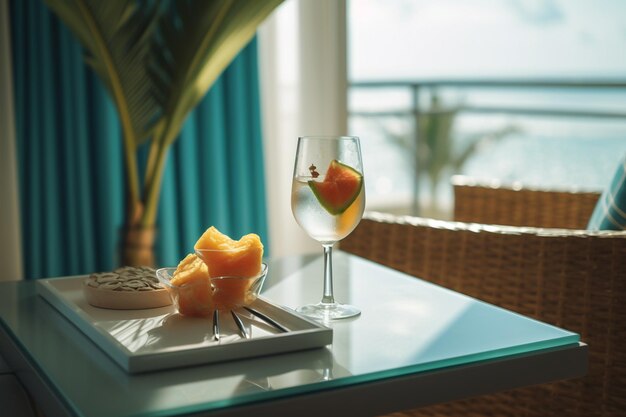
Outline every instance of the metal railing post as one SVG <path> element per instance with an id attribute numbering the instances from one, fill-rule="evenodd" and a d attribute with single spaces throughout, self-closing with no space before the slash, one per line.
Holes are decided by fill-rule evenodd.
<path id="1" fill-rule="evenodd" d="M 419 91 L 420 89 L 419 84 L 411 84 L 412 100 L 412 112 L 414 121 L 413 128 L 414 158 L 413 198 L 412 213 L 415 217 L 420 215 L 420 187 L 422 163 L 421 150 L 422 147 L 420 141 L 422 140 L 419 131 L 420 106 L 419 97 Z"/>

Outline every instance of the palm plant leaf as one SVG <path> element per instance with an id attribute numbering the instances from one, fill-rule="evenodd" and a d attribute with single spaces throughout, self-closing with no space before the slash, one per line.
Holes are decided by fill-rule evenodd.
<path id="1" fill-rule="evenodd" d="M 453 126 L 457 112 L 455 109 L 444 109 L 436 108 L 430 115 L 430 128 L 426 138 L 430 152 L 428 162 L 428 170 L 433 183 L 437 183 L 443 169 L 449 164 L 452 157 L 454 145 L 452 131 Z"/>
<path id="2" fill-rule="evenodd" d="M 61 18 L 77 37 L 86 51 L 86 61 L 100 77 L 112 95 L 118 109 L 124 131 L 125 140 L 130 141 L 129 146 L 136 146 L 148 138 L 151 126 L 159 114 L 160 109 L 151 92 L 151 78 L 148 74 L 147 67 L 150 51 L 150 35 L 154 28 L 157 18 L 157 2 L 151 2 L 145 5 L 138 5 L 135 1 L 121 0 L 45 0 L 51 9 Z"/>
<path id="3" fill-rule="evenodd" d="M 225 68 L 254 35 L 258 26 L 282 0 L 209 0 L 201 1 L 179 0 L 173 4 L 172 12 L 163 16 L 160 22 L 160 36 L 156 37 L 159 54 L 155 54 L 155 65 L 151 66 L 152 83 L 156 88 L 154 95 L 163 109 L 164 129 L 162 136 L 162 145 L 166 146 L 174 141 L 187 115 L 200 100 Z"/>
<path id="4" fill-rule="evenodd" d="M 44 0 L 76 35 L 86 50 L 86 60 L 102 79 L 112 95 L 116 105 L 124 134 L 124 149 L 129 191 L 129 224 L 154 225 L 161 178 L 168 148 L 178 135 L 187 116 L 225 68 L 253 36 L 258 26 L 283 0 L 167 0 L 167 11 L 158 0 Z M 139 190 L 139 179 L 136 156 L 137 146 L 148 139 L 152 139 L 144 180 L 143 194 Z"/>

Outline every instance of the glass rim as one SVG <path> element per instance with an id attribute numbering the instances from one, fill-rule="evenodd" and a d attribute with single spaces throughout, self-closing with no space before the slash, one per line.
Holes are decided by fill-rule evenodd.
<path id="1" fill-rule="evenodd" d="M 267 274 L 268 266 L 265 262 L 261 264 L 261 269 L 259 273 L 255 275 L 250 277 L 230 276 L 226 276 L 210 277 L 210 281 L 227 280 L 255 280 L 260 278 L 266 275 Z"/>
<path id="2" fill-rule="evenodd" d="M 181 288 L 193 286 L 198 284 L 197 282 L 185 283 L 181 285 L 177 285 L 171 284 L 171 278 L 177 267 L 165 267 L 156 269 L 156 274 L 160 281 L 171 288 Z M 229 276 L 209 277 L 209 282 L 216 280 L 248 280 L 253 281 L 263 277 L 267 275 L 268 267 L 267 263 L 263 262 L 261 265 L 261 271 L 257 274 L 253 276 L 249 277 Z M 164 274 L 167 278 L 167 279 L 163 277 Z"/>
<path id="3" fill-rule="evenodd" d="M 341 135 L 303 135 L 305 136 L 300 136 L 299 135 L 298 140 L 307 140 L 311 139 L 320 140 L 336 141 L 345 140 L 353 140 L 360 141 L 360 140 L 359 136 Z"/>

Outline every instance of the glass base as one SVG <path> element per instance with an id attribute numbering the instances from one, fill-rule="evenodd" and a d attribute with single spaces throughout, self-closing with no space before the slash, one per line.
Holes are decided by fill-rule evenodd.
<path id="1" fill-rule="evenodd" d="M 299 307 L 295 310 L 299 313 L 310 318 L 321 321 L 326 321 L 342 319 L 358 316 L 362 312 L 356 307 L 351 305 L 334 303 L 333 304 L 323 303 L 319 303 L 317 304 L 307 305 Z"/>

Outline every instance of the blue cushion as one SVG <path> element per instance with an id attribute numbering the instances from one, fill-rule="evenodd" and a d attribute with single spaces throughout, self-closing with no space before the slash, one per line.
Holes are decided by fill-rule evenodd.
<path id="1" fill-rule="evenodd" d="M 605 189 L 598 201 L 587 227 L 588 230 L 622 230 L 626 229 L 626 157 L 621 162 L 611 182 L 610 186 Z"/>

